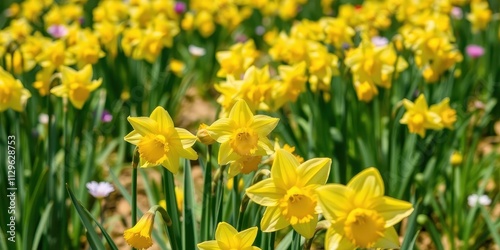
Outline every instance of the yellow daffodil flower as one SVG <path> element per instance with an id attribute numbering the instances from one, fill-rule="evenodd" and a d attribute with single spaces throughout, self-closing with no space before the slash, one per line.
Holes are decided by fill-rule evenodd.
<path id="1" fill-rule="evenodd" d="M 182 214 L 184 201 L 184 193 L 183 189 L 179 188 L 180 187 L 175 186 L 175 192 L 176 198 L 177 208 L 180 214 Z M 161 199 L 158 204 L 165 209 L 167 209 L 167 204 L 165 199 Z"/>
<path id="2" fill-rule="evenodd" d="M 478 32 L 478 31 L 486 29 L 487 25 L 488 25 L 492 18 L 492 12 L 489 8 L 488 3 L 488 1 L 475 1 L 471 3 L 471 11 L 472 12 L 467 15 L 467 19 L 471 22 L 473 32 Z"/>
<path id="3" fill-rule="evenodd" d="M 24 106 L 27 100 L 31 95 L 28 89 L 24 88 L 21 82 L 3 69 L 4 68 L 0 67 L 0 113 L 10 108 L 14 110 L 19 112 L 23 111 Z"/>
<path id="4" fill-rule="evenodd" d="M 244 99 L 252 111 L 259 110 L 269 110 L 272 94 L 272 88 L 278 85 L 277 80 L 271 78 L 268 65 L 261 69 L 256 68 L 255 66 L 251 66 L 246 71 L 242 80 L 237 80 L 233 75 L 228 75 L 226 81 L 214 86 L 217 91 L 221 93 L 221 96 L 217 100 L 222 106 L 225 113 L 234 103 L 236 99 Z"/>
<path id="5" fill-rule="evenodd" d="M 291 225 L 293 229 L 309 240 L 314 234 L 318 219 L 318 215 L 321 211 L 317 203 L 317 197 L 315 191 L 318 187 L 326 183 L 330 171 L 331 159 L 327 158 L 315 158 L 300 164 L 295 156 L 283 149 L 278 149 L 271 170 L 271 178 L 266 179 L 246 189 L 246 193 L 251 200 L 259 205 L 267 207 L 260 224 L 262 232 L 271 232 L 276 231 Z"/>
<path id="6" fill-rule="evenodd" d="M 230 112 L 228 118 L 222 118 L 216 121 L 210 126 L 207 129 L 211 137 L 221 144 L 218 156 L 218 163 L 222 165 L 234 162 L 240 163 L 245 162 L 256 167 L 255 161 L 260 162 L 260 156 L 268 155 L 273 153 L 272 145 L 267 136 L 278 124 L 279 119 L 263 115 L 254 115 L 244 100 L 240 99 L 235 103 Z M 241 171 L 248 172 L 243 165 L 234 163 L 230 166 L 229 173 L 229 177 L 233 177 Z"/>
<path id="7" fill-rule="evenodd" d="M 124 237 L 126 242 L 131 246 L 139 250 L 146 249 L 152 246 L 153 242 L 151 236 L 154 225 L 155 211 L 147 211 L 141 218 L 133 227 L 124 231 Z"/>
<path id="8" fill-rule="evenodd" d="M 207 241 L 200 243 L 197 245 L 200 250 L 230 250 L 234 249 L 249 250 L 261 250 L 258 247 L 252 246 L 255 239 L 257 235 L 258 229 L 257 227 L 252 227 L 240 232 L 237 231 L 234 227 L 229 224 L 225 222 L 220 222 L 217 227 L 215 234 L 215 240 Z"/>
<path id="9" fill-rule="evenodd" d="M 343 44 L 353 45 L 352 39 L 356 33 L 352 27 L 348 26 L 346 22 L 342 19 L 329 17 L 324 17 L 319 21 L 325 32 L 325 42 L 334 46 L 338 49 L 342 48 Z"/>
<path id="10" fill-rule="evenodd" d="M 175 175 L 179 169 L 179 161 L 180 157 L 194 160 L 198 158 L 197 153 L 191 148 L 198 138 L 185 129 L 175 127 L 171 118 L 167 111 L 163 107 L 159 106 L 153 110 L 150 117 L 127 117 L 134 130 L 124 137 L 125 141 L 137 146 L 141 160 L 140 164 L 142 168 L 160 165 L 161 164 Z"/>
<path id="11" fill-rule="evenodd" d="M 78 67 L 83 67 L 84 65 L 97 63 L 99 59 L 105 56 L 105 53 L 101 49 L 98 37 L 91 32 L 90 30 L 86 29 L 87 30 L 80 31 L 78 35 L 78 42 L 69 48 L 68 47 L 68 51 L 73 54 L 75 59 L 77 62 Z"/>
<path id="12" fill-rule="evenodd" d="M 441 123 L 442 119 L 439 115 L 429 110 L 425 96 L 421 94 L 414 103 L 406 99 L 403 100 L 403 104 L 406 110 L 400 122 L 402 124 L 406 124 L 410 132 L 419 134 L 422 138 L 425 137 L 426 129 L 432 129 L 439 130 L 443 128 L 443 126 Z"/>
<path id="13" fill-rule="evenodd" d="M 331 225 L 327 231 L 325 242 L 325 249 L 384 248 L 382 249 L 395 248 L 399 248 L 399 240 L 398 235 L 393 226 L 409 215 L 413 212 L 412 204 L 408 202 L 384 196 L 384 184 L 379 172 L 376 168 L 368 168 L 360 173 L 350 180 L 347 186 L 336 184 L 330 184 L 317 188 L 318 202 L 326 219 L 330 221 Z"/>
<path id="14" fill-rule="evenodd" d="M 91 81 L 93 72 L 92 67 L 89 63 L 79 71 L 77 71 L 69 67 L 61 66 L 62 80 L 61 78 L 62 84 L 51 89 L 51 93 L 57 96 L 62 97 L 68 97 L 72 105 L 77 109 L 81 109 L 89 97 L 91 92 L 98 88 L 102 84 L 102 79 L 95 80 Z"/>
<path id="15" fill-rule="evenodd" d="M 461 164 L 462 164 L 463 160 L 463 157 L 461 153 L 459 152 L 453 152 L 453 153 L 450 157 L 450 162 L 452 166 L 457 166 Z"/>
<path id="16" fill-rule="evenodd" d="M 52 78 L 54 72 L 54 68 L 50 67 L 45 67 L 47 68 L 43 68 L 38 72 L 36 74 L 36 80 L 33 84 L 33 87 L 36 88 L 41 96 L 46 96 L 50 91 L 50 86 Z"/>
<path id="17" fill-rule="evenodd" d="M 244 43 L 238 43 L 232 46 L 229 51 L 221 51 L 216 53 L 216 57 L 221 67 L 217 74 L 218 77 L 225 77 L 229 74 L 232 75 L 238 79 L 240 79 L 248 68 L 253 64 L 258 54 L 255 48 L 254 40 L 250 40 Z"/>
<path id="18" fill-rule="evenodd" d="M 63 65 L 69 65 L 73 63 L 70 52 L 66 50 L 65 43 L 61 40 L 57 40 L 47 45 L 44 49 L 36 58 L 42 67 L 48 67 L 57 68 Z"/>
<path id="19" fill-rule="evenodd" d="M 439 115 L 441 118 L 441 123 L 444 127 L 449 129 L 453 129 L 453 124 L 456 122 L 457 118 L 456 111 L 449 106 L 449 101 L 451 100 L 448 98 L 444 98 L 440 103 L 436 104 L 430 106 L 430 111 L 435 113 Z"/>
<path id="20" fill-rule="evenodd" d="M 273 89 L 272 107 L 273 111 L 278 109 L 288 102 L 295 102 L 300 94 L 306 90 L 307 75 L 306 72 L 306 64 L 303 60 L 303 62 L 296 64 L 292 66 L 286 65 L 282 65 L 278 66 L 279 75 L 281 79 L 281 84 L 276 84 Z"/>

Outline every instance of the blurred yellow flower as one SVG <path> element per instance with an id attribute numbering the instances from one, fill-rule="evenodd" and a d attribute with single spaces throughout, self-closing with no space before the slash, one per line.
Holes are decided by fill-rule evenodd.
<path id="1" fill-rule="evenodd" d="M 181 213 L 182 214 L 184 202 L 184 193 L 182 189 L 176 186 L 175 187 L 176 203 L 179 213 Z M 165 209 L 167 209 L 167 205 L 166 200 L 162 199 L 164 200 L 160 200 L 158 204 L 159 205 Z"/>
<path id="2" fill-rule="evenodd" d="M 27 99 L 31 97 L 31 95 L 28 89 L 24 88 L 22 84 L 19 80 L 14 78 L 11 74 L 7 72 L 0 66 L 0 113 L 10 108 L 18 112 L 22 112 Z"/>
<path id="3" fill-rule="evenodd" d="M 251 200 L 259 205 L 267 207 L 262 218 L 260 226 L 263 232 L 273 232 L 291 225 L 295 231 L 296 231 L 307 239 L 311 238 L 314 234 L 318 219 L 318 215 L 321 211 L 317 203 L 317 197 L 315 191 L 318 187 L 325 184 L 329 175 L 331 162 L 330 158 L 315 158 L 299 164 L 295 156 L 283 149 L 278 149 L 271 170 L 271 178 L 263 180 L 246 189 L 246 193 Z"/>
<path id="4" fill-rule="evenodd" d="M 36 73 L 36 80 L 33 84 L 33 87 L 36 88 L 41 96 L 46 96 L 50 91 L 50 86 L 52 77 L 54 72 L 54 68 L 50 67 L 42 68 L 42 69 Z"/>
<path id="5" fill-rule="evenodd" d="M 67 51 L 63 40 L 56 40 L 47 45 L 42 51 L 36 58 L 36 61 L 43 67 L 47 67 L 58 68 L 63 65 L 70 65 L 75 61 L 71 59 L 71 54 Z"/>
<path id="6" fill-rule="evenodd" d="M 406 110 L 400 122 L 402 124 L 406 124 L 410 132 L 419 134 L 422 138 L 425 137 L 426 129 L 430 129 L 439 130 L 443 128 L 442 121 L 441 117 L 437 114 L 429 110 L 425 97 L 422 93 L 413 104 L 410 100 L 404 99 L 403 104 Z"/>
<path id="7" fill-rule="evenodd" d="M 351 179 L 346 186 L 338 184 L 330 184 L 317 188 L 318 202 L 326 219 L 330 221 L 331 225 L 327 230 L 325 242 L 325 249 L 331 249 L 384 248 L 382 249 L 395 248 L 399 248 L 399 237 L 393 226 L 409 215 L 413 212 L 412 204 L 408 202 L 384 196 L 384 184 L 379 172 L 376 168 L 369 168 L 364 170 Z"/>
<path id="8" fill-rule="evenodd" d="M 194 160 L 198 158 L 197 153 L 191 148 L 198 138 L 185 129 L 174 127 L 173 121 L 167 111 L 163 107 L 159 106 L 153 110 L 150 117 L 127 117 L 134 130 L 124 137 L 125 141 L 137 146 L 141 160 L 140 164 L 142 168 L 160 165 L 161 164 L 175 175 L 179 169 L 179 161 L 180 157 Z"/>
<path id="9" fill-rule="evenodd" d="M 229 224 L 225 222 L 220 222 L 217 227 L 215 234 L 215 240 L 206 241 L 201 243 L 197 245 L 200 250 L 231 250 L 235 249 L 256 250 L 261 250 L 258 247 L 252 246 L 254 242 L 258 232 L 258 227 L 252 227 L 240 232 L 237 231 L 234 227 Z"/>
<path id="10" fill-rule="evenodd" d="M 473 1 L 475 2 L 471 2 L 471 11 L 472 12 L 467 15 L 467 19 L 471 22 L 473 32 L 478 32 L 478 31 L 486 29 L 487 25 L 488 25 L 492 18 L 492 12 L 489 8 L 488 1 Z"/>
<path id="11" fill-rule="evenodd" d="M 226 183 L 226 187 L 228 190 L 232 190 L 234 186 L 234 176 L 233 178 L 229 178 Z M 243 178 L 239 178 L 238 185 L 238 191 L 241 191 L 243 189 L 244 185 L 244 183 Z"/>
<path id="12" fill-rule="evenodd" d="M 230 112 L 228 118 L 222 118 L 216 121 L 207 129 L 209 133 L 217 142 L 221 143 L 218 156 L 218 163 L 222 165 L 235 161 L 245 161 L 255 166 L 255 158 L 273 153 L 272 145 L 267 136 L 278 124 L 279 119 L 263 115 L 254 115 L 244 100 L 240 99 L 235 103 Z M 232 164 L 229 173 L 230 177 L 234 176 L 244 169 L 240 164 Z"/>
<path id="13" fill-rule="evenodd" d="M 370 102 L 373 98 L 374 96 L 378 95 L 378 90 L 376 86 L 372 83 L 365 81 L 361 82 L 357 81 L 358 82 L 354 82 L 355 91 L 359 101 Z"/>
<path id="14" fill-rule="evenodd" d="M 96 64 L 100 58 L 104 57 L 105 53 L 101 49 L 98 37 L 94 34 L 88 29 L 82 30 L 78 33 L 78 40 L 75 44 L 68 48 L 68 51 L 73 55 L 76 62 L 79 68 L 83 67 L 85 65 L 92 64 Z"/>
<path id="15" fill-rule="evenodd" d="M 182 61 L 174 59 L 171 59 L 169 66 L 170 71 L 171 71 L 178 77 L 182 77 L 184 73 L 185 67 L 185 65 Z"/>
<path id="16" fill-rule="evenodd" d="M 228 75 L 233 75 L 237 79 L 241 79 L 246 70 L 253 64 L 258 54 L 255 48 L 254 40 L 249 40 L 244 43 L 237 43 L 231 46 L 230 51 L 221 51 L 216 53 L 216 57 L 221 67 L 217 73 L 217 77 L 225 77 Z"/>
<path id="17" fill-rule="evenodd" d="M 102 79 L 95 80 L 91 81 L 93 72 L 92 67 L 89 63 L 79 71 L 77 71 L 69 67 L 61 66 L 62 80 L 61 78 L 62 84 L 51 89 L 51 93 L 57 96 L 62 97 L 68 97 L 72 105 L 77 109 L 81 109 L 89 97 L 91 92 L 98 88 L 102 84 Z"/>
<path id="18" fill-rule="evenodd" d="M 463 157 L 461 153 L 456 151 L 454 152 L 453 153 L 450 158 L 450 162 L 452 166 L 457 166 L 461 164 L 462 164 L 463 160 Z"/>
<path id="19" fill-rule="evenodd" d="M 225 111 L 231 107 L 237 99 L 242 99 L 245 101 L 252 111 L 259 110 L 270 110 L 270 105 L 272 92 L 272 88 L 277 85 L 277 80 L 271 79 L 268 65 L 261 69 L 256 68 L 255 66 L 252 66 L 246 70 L 242 80 L 236 80 L 234 76 L 228 74 L 226 81 L 214 86 L 217 91 L 221 93 L 221 95 L 217 101 L 221 104 Z"/>
<path id="20" fill-rule="evenodd" d="M 306 70 L 306 63 L 303 61 L 299 63 L 292 66 L 286 65 L 282 65 L 278 66 L 279 75 L 281 79 L 281 84 L 275 84 L 273 87 L 272 101 L 274 102 L 271 109 L 276 110 L 288 102 L 295 102 L 300 94 L 306 90 L 307 75 Z"/>
<path id="21" fill-rule="evenodd" d="M 155 212 L 151 211 L 147 211 L 141 218 L 132 228 L 125 230 L 123 235 L 126 241 L 130 246 L 140 250 L 149 248 L 153 245 L 151 236 L 154 225 Z"/>
<path id="22" fill-rule="evenodd" d="M 449 106 L 449 98 L 444 98 L 440 103 L 436 104 L 430 106 L 430 111 L 435 113 L 439 115 L 441 118 L 441 123 L 444 127 L 449 129 L 453 129 L 453 125 L 456 121 L 457 120 L 456 111 Z"/>

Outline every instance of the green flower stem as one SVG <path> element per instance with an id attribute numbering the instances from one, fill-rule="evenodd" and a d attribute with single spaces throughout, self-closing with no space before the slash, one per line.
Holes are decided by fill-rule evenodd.
<path id="1" fill-rule="evenodd" d="M 294 230 L 293 229 L 292 240 L 291 250 L 300 250 L 300 246 L 301 236 L 299 233 Z"/>
<path id="2" fill-rule="evenodd" d="M 212 146 L 208 144 L 207 149 L 207 160 L 204 171 L 204 177 L 203 200 L 202 210 L 201 227 L 201 242 L 209 240 L 210 229 L 213 228 L 213 216 L 211 216 L 211 207 L 214 202 L 211 190 L 212 178 L 212 155 L 211 157 L 212 150 Z"/>
<path id="3" fill-rule="evenodd" d="M 137 169 L 139 162 L 139 153 L 137 147 L 134 152 L 132 163 L 132 214 L 132 226 L 134 226 L 137 222 Z"/>
<path id="4" fill-rule="evenodd" d="M 63 127 L 64 149 L 64 161 L 62 177 L 61 194 L 60 206 L 61 210 L 60 211 L 60 216 L 61 220 L 60 224 L 64 228 L 59 232 L 61 233 L 60 238 L 60 246 L 66 246 L 66 242 L 68 233 L 67 228 L 67 212 L 66 205 L 67 193 L 65 189 L 65 185 L 68 185 L 69 178 L 68 173 L 69 175 L 70 161 L 70 138 L 68 120 L 69 107 L 67 98 L 63 98 Z"/>
<path id="5" fill-rule="evenodd" d="M 215 209 L 215 216 L 214 214 L 215 221 L 213 227 L 211 231 L 215 233 L 215 228 L 218 224 L 220 222 L 223 220 L 223 212 L 224 190 L 224 184 L 223 186 L 224 174 L 226 166 L 227 165 L 223 165 L 219 168 L 218 175 L 216 173 L 216 178 L 214 178 L 214 182 L 216 182 Z"/>
<path id="6" fill-rule="evenodd" d="M 180 249 L 181 240 L 182 238 L 180 222 L 178 209 L 176 204 L 177 204 L 175 192 L 175 188 L 174 177 L 172 173 L 167 169 L 162 167 L 163 172 L 164 190 L 166 201 L 167 207 L 167 211 L 170 216 L 172 220 L 172 226 L 167 227 L 167 229 L 170 240 L 172 250 Z"/>
<path id="7" fill-rule="evenodd" d="M 240 229 L 239 228 L 238 220 L 240 212 L 241 199 L 238 188 L 239 178 L 240 177 L 236 176 L 234 177 L 233 178 L 233 215 L 234 223 L 236 224 L 236 228 Z"/>

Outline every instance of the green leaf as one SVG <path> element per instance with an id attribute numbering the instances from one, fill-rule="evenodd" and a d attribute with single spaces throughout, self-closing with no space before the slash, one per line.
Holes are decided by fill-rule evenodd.
<path id="1" fill-rule="evenodd" d="M 97 233 L 94 228 L 94 227 L 89 219 L 89 214 L 90 214 L 80 203 L 76 198 L 70 188 L 66 184 L 66 188 L 69 194 L 73 204 L 77 211 L 79 216 L 87 231 L 87 240 L 88 240 L 91 247 L 91 248 L 96 249 L 105 249 L 105 248 Z"/>
<path id="2" fill-rule="evenodd" d="M 33 250 L 39 249 L 38 245 L 41 237 L 44 232 L 48 226 L 47 222 L 50 215 L 52 211 L 53 202 L 51 200 L 46 206 L 46 207 L 42 215 L 36 230 L 35 235 L 33 240 L 32 249 Z"/>
<path id="3" fill-rule="evenodd" d="M 183 249 L 196 249 L 197 239 L 196 235 L 197 235 L 196 229 L 197 225 L 194 212 L 194 207 L 195 203 L 194 198 L 194 193 L 195 193 L 192 175 L 191 170 L 191 165 L 189 160 L 185 160 L 184 169 L 184 190 L 185 198 L 184 196 L 183 217 L 184 219 L 182 223 L 182 227 L 184 232 L 182 236 L 183 236 Z M 168 206 L 173 206 L 177 207 L 175 202 L 175 204 L 168 204 Z"/>

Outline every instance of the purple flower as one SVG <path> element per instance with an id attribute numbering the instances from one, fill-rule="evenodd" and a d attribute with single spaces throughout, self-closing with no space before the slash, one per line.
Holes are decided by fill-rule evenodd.
<path id="1" fill-rule="evenodd" d="M 183 2 L 176 2 L 174 7 L 174 11 L 178 14 L 181 14 L 185 12 L 186 10 L 186 4 Z"/>
<path id="2" fill-rule="evenodd" d="M 60 25 L 57 24 L 50 26 L 47 30 L 48 33 L 55 38 L 60 38 L 65 36 L 69 33 L 68 32 L 67 28 L 63 25 Z"/>
<path id="3" fill-rule="evenodd" d="M 108 123 L 112 121 L 113 117 L 107 110 L 103 110 L 102 116 L 101 117 L 101 121 L 104 123 Z"/>
<path id="4" fill-rule="evenodd" d="M 481 57 L 483 54 L 484 56 L 484 48 L 478 45 L 472 44 L 471 44 L 466 47 L 466 52 L 468 56 L 474 59 Z"/>
<path id="5" fill-rule="evenodd" d="M 236 34 L 235 40 L 240 43 L 243 43 L 247 41 L 248 39 L 248 37 L 244 34 L 238 34 L 237 36 Z"/>
<path id="6" fill-rule="evenodd" d="M 88 183 L 87 182 L 86 186 L 88 189 L 90 194 L 94 197 L 98 199 L 106 197 L 112 192 L 114 192 L 114 188 L 110 183 L 106 182 L 101 182 L 97 183 L 96 181 L 92 181 Z"/>

